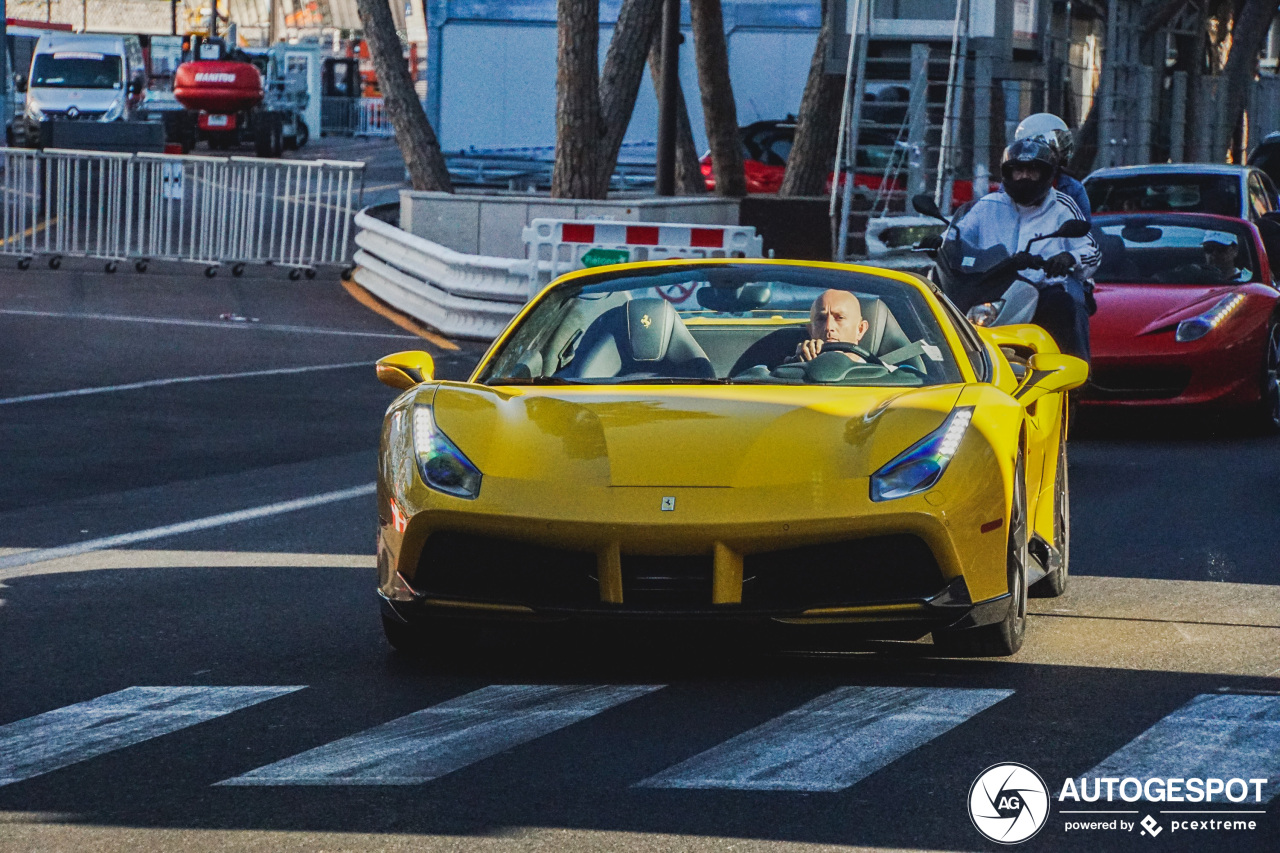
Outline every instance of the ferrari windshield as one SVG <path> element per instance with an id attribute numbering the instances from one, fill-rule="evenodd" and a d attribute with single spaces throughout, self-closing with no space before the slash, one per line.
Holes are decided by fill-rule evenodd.
<path id="1" fill-rule="evenodd" d="M 1252 232 L 1246 222 L 1213 217 L 1099 217 L 1095 222 L 1095 231 L 1102 254 L 1102 263 L 1095 276 L 1096 282 L 1109 284 L 1144 283 L 1206 285 L 1258 280 L 1259 265 Z"/>
<path id="2" fill-rule="evenodd" d="M 802 266 L 732 263 L 720 265 L 680 265 L 637 271 L 606 271 L 560 286 L 542 297 L 495 354 L 478 381 L 490 385 L 531 384 L 819 384 L 921 386 L 962 381 L 954 355 L 925 296 L 914 287 L 883 276 Z M 817 301 L 834 307 L 823 316 L 839 314 L 840 329 L 832 334 L 809 324 Z"/>

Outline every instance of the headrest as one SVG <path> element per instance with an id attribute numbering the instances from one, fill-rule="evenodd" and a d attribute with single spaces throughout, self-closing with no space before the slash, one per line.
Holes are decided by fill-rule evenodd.
<path id="1" fill-rule="evenodd" d="M 631 299 L 626 305 L 627 334 L 632 357 L 636 361 L 658 361 L 665 358 L 678 317 L 671 304 L 660 298 Z"/>
<path id="2" fill-rule="evenodd" d="M 868 324 L 868 328 L 861 343 L 864 348 L 873 353 L 878 353 L 882 343 L 889 313 L 883 302 L 878 299 L 860 295 L 859 300 L 863 318 Z"/>

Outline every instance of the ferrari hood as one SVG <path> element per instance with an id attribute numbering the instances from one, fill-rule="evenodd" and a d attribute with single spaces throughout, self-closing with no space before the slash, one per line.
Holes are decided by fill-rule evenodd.
<path id="1" fill-rule="evenodd" d="M 540 387 L 495 389 L 473 384 L 440 384 L 432 399 L 436 423 L 487 477 L 618 486 L 727 487 L 768 486 L 866 476 L 938 426 L 954 406 L 962 386 L 954 385 L 920 389 L 771 386 L 666 386 L 657 389 Z"/>
<path id="2" fill-rule="evenodd" d="M 1236 289 L 1239 285 L 1144 285 L 1097 285 L 1095 292 L 1099 312 L 1090 320 L 1094 333 L 1113 339 L 1126 339 L 1166 329 L 1190 315 L 1209 308 L 1224 295 Z"/>

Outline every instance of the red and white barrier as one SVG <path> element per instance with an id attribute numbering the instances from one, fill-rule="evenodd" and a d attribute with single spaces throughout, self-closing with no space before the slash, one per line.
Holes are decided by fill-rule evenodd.
<path id="1" fill-rule="evenodd" d="M 610 220 L 576 220 L 534 219 L 522 232 L 527 258 L 533 261 L 534 291 L 562 274 L 584 267 L 583 256 L 594 249 L 625 252 L 625 259 L 619 254 L 618 263 L 673 258 L 742 258 L 762 256 L 762 238 L 757 235 L 754 227 L 686 224 L 639 223 Z"/>

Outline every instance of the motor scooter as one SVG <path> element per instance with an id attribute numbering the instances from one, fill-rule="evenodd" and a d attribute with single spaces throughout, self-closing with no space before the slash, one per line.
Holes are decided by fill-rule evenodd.
<path id="1" fill-rule="evenodd" d="M 1089 223 L 1078 219 L 1065 222 L 1054 232 L 1033 237 L 1027 244 L 1027 249 L 1011 256 L 1005 246 L 978 247 L 961 240 L 952 226 L 952 220 L 943 216 L 930 194 L 919 194 L 912 199 L 912 205 L 919 214 L 938 219 L 948 225 L 948 229 L 939 241 L 921 243 L 916 249 L 930 254 L 935 263 L 931 275 L 942 290 L 973 324 L 980 326 L 999 326 L 1032 322 L 1038 305 L 1039 292 L 1035 285 L 1020 275 L 1022 270 L 1043 268 L 1046 259 L 1030 253 L 1030 248 L 1040 241 L 1059 237 L 1070 239 L 1082 237 L 1089 233 Z"/>

